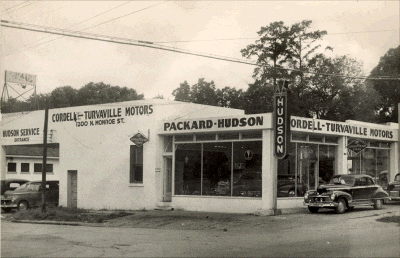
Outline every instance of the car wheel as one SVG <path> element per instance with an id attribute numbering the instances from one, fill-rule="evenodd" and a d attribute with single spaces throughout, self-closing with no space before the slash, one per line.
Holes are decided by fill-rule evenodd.
<path id="1" fill-rule="evenodd" d="M 319 209 L 319 207 L 311 207 L 309 206 L 308 208 L 311 213 L 317 213 Z"/>
<path id="2" fill-rule="evenodd" d="M 347 206 L 346 202 L 343 198 L 339 199 L 338 204 L 338 206 L 336 208 L 336 212 L 337 214 L 341 214 L 345 212 Z"/>
<path id="3" fill-rule="evenodd" d="M 24 211 L 28 209 L 29 207 L 29 205 L 27 201 L 23 201 L 19 202 L 18 206 L 18 210 L 20 211 Z"/>
<path id="4" fill-rule="evenodd" d="M 4 213 L 8 213 L 12 211 L 12 208 L 2 208 L 2 210 Z"/>
<path id="5" fill-rule="evenodd" d="M 374 209 L 378 210 L 381 209 L 382 209 L 383 203 L 382 199 L 378 199 L 374 201 Z"/>
<path id="6" fill-rule="evenodd" d="M 290 189 L 288 192 L 288 196 L 291 197 L 295 197 L 296 195 L 295 194 L 295 190 L 294 189 Z"/>

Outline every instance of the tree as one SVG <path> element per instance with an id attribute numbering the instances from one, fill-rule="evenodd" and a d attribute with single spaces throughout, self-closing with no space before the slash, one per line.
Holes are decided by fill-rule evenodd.
<path id="1" fill-rule="evenodd" d="M 377 78 L 381 77 L 381 80 L 373 80 L 371 79 L 367 82 L 381 95 L 382 99 L 381 104 L 377 107 L 377 111 L 379 115 L 380 122 L 397 122 L 398 118 L 398 103 L 400 103 L 400 79 L 386 79 L 383 77 L 391 77 L 400 78 L 400 44 L 397 48 L 393 48 L 389 49 L 387 53 L 381 57 L 379 62 L 377 66 L 370 72 L 369 78 Z"/>
<path id="2" fill-rule="evenodd" d="M 50 95 L 52 108 L 60 108 L 65 107 L 76 106 L 77 104 L 77 90 L 73 89 L 71 86 L 62 86 L 64 87 L 59 87 L 53 90 Z"/>
<path id="3" fill-rule="evenodd" d="M 176 101 L 182 101 L 195 103 L 208 105 L 212 105 L 217 106 L 218 104 L 218 98 L 216 89 L 215 85 L 213 81 L 209 82 L 205 81 L 204 78 L 200 78 L 197 83 L 191 86 L 186 81 L 180 84 L 180 87 L 174 90 L 172 94 L 175 98 Z"/>
<path id="4" fill-rule="evenodd" d="M 27 101 L 21 101 L 11 100 L 5 103 L 6 108 L 2 108 L 3 113 L 38 110 L 46 107 L 51 108 L 57 108 L 77 106 L 85 105 L 100 104 L 134 100 L 139 100 L 144 98 L 143 94 L 137 94 L 136 90 L 125 87 L 113 86 L 107 85 L 101 82 L 96 84 L 92 82 L 77 90 L 76 90 L 69 86 L 58 87 L 49 94 L 39 94 L 35 96 L 31 96 Z"/>
<path id="5" fill-rule="evenodd" d="M 77 96 L 79 105 L 88 105 L 110 103 L 133 100 L 139 100 L 144 98 L 143 94 L 138 95 L 135 89 L 128 89 L 127 87 L 111 86 L 108 84 L 104 84 L 103 82 L 97 83 L 90 82 L 77 91 Z"/>
<path id="6" fill-rule="evenodd" d="M 270 26 L 262 27 L 257 33 L 261 39 L 256 40 L 255 44 L 248 45 L 246 48 L 241 50 L 242 56 L 248 58 L 255 56 L 257 57 L 257 63 L 258 67 L 254 69 L 253 76 L 257 82 L 258 81 L 266 82 L 272 78 L 275 86 L 277 77 L 281 77 L 282 70 L 278 69 L 287 59 L 288 55 L 289 27 L 285 26 L 283 21 L 270 23 Z"/>

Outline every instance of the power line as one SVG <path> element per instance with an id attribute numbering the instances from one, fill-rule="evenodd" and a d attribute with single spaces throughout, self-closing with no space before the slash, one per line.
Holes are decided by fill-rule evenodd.
<path id="1" fill-rule="evenodd" d="M 238 63 L 256 66 L 262 66 L 254 62 L 247 60 L 216 55 L 206 53 L 198 52 L 155 44 L 154 42 L 135 40 L 90 33 L 85 33 L 81 31 L 75 31 L 29 24 L 24 23 L 1 20 L 1 26 L 6 27 L 19 29 L 65 36 L 77 38 L 88 39 L 106 42 L 128 45 L 144 47 L 168 51 L 213 59 Z M 292 68 L 276 67 L 272 67 L 269 65 L 265 65 L 271 69 L 275 69 L 299 72 L 309 74 L 321 75 L 335 77 L 342 77 L 354 79 L 383 80 L 400 80 L 400 77 L 386 77 L 370 78 L 366 76 L 349 76 L 341 74 L 333 74 L 305 71 Z"/>
<path id="2" fill-rule="evenodd" d="M 217 41 L 225 41 L 244 40 L 250 40 L 261 39 L 252 37 L 250 38 L 235 38 L 215 39 L 195 40 L 190 40 L 170 41 L 158 41 L 153 43 L 157 43 L 160 44 L 173 43 L 179 43 L 198 42 Z M 339 35 L 350 34 L 369 33 L 383 32 L 394 31 L 399 31 L 399 29 L 392 29 L 390 30 L 385 30 L 369 31 L 351 32 L 337 33 L 333 33 L 325 35 L 326 36 Z M 268 39 L 274 39 L 273 37 L 269 37 Z M 286 37 L 282 37 L 280 38 L 284 38 Z"/>
<path id="3" fill-rule="evenodd" d="M 59 39 L 65 36 L 61 36 L 56 38 L 37 44 L 33 45 L 34 43 L 25 46 L 13 52 L 6 56 L 12 55 L 14 54 L 22 51 L 28 49 L 45 44 Z M 77 23 L 67 28 L 72 28 L 78 25 L 95 18 L 106 13 L 118 8 L 129 3 L 133 1 L 134 0 L 130 0 L 130 1 L 124 3 L 113 8 L 109 9 L 106 11 L 98 14 L 92 17 Z M 35 42 L 37 43 L 41 41 L 52 37 L 50 36 L 48 37 L 44 37 L 37 41 Z"/>
<path id="4" fill-rule="evenodd" d="M 4 12 L 0 14 L 2 15 L 6 13 L 9 14 L 16 11 L 24 8 L 31 5 L 35 4 L 36 2 L 29 1 L 25 1 L 25 2 L 19 4 L 4 10 L 2 11 Z M 27 4 L 26 5 L 16 9 L 15 9 L 12 8 L 15 8 L 20 5 L 25 4 L 26 2 Z M 32 2 L 30 3 L 27 2 Z M 12 10 L 10 9 L 14 9 L 13 10 Z"/>

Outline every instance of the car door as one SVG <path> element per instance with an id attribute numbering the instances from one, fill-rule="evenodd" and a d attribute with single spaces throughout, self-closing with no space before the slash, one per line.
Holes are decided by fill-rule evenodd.
<path id="1" fill-rule="evenodd" d="M 367 186 L 365 190 L 366 194 L 366 198 L 369 200 L 371 200 L 373 197 L 373 195 L 378 188 L 378 185 L 375 184 L 371 178 L 367 177 L 366 178 Z"/>
<path id="2" fill-rule="evenodd" d="M 354 204 L 359 204 L 368 201 L 368 194 L 367 185 L 367 181 L 365 177 L 358 177 L 360 178 L 355 178 L 355 181 L 353 189 L 353 200 Z"/>

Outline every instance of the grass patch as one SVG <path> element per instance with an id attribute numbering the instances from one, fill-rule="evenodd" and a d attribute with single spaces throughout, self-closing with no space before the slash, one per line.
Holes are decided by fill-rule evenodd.
<path id="1" fill-rule="evenodd" d="M 102 223 L 107 220 L 113 219 L 133 214 L 128 212 L 122 211 L 95 211 L 95 212 L 83 209 L 62 207 L 48 207 L 44 213 L 42 213 L 41 208 L 32 209 L 25 211 L 18 211 L 12 216 L 12 220 L 43 220 L 60 221 L 79 222 L 98 223 Z"/>

